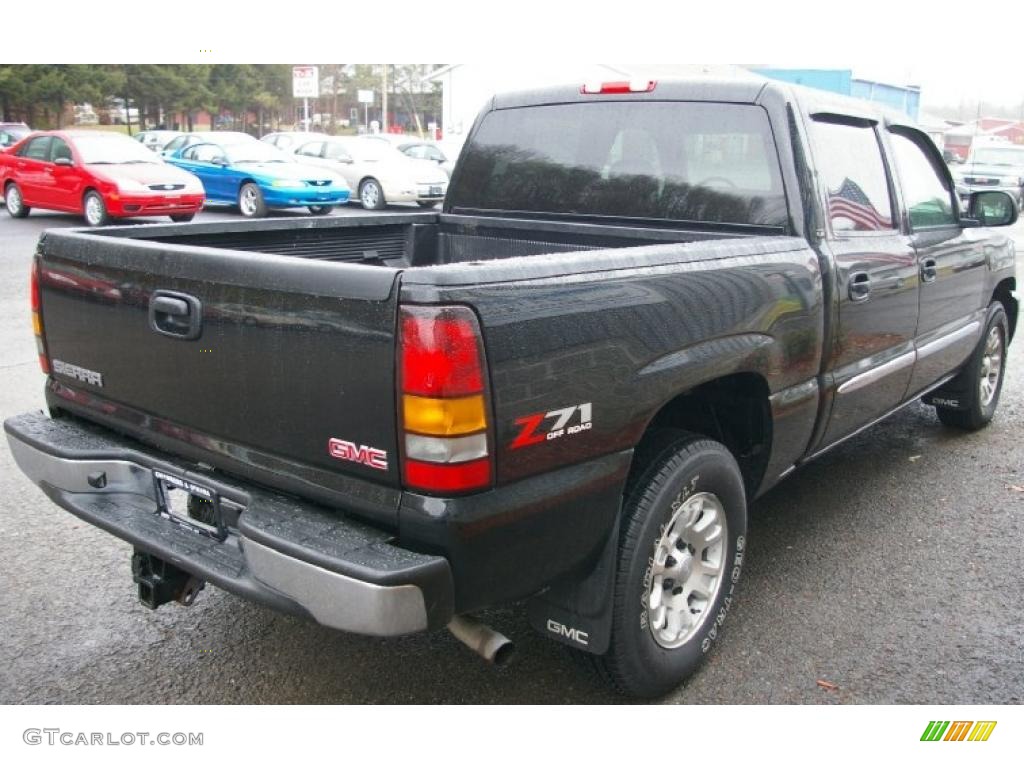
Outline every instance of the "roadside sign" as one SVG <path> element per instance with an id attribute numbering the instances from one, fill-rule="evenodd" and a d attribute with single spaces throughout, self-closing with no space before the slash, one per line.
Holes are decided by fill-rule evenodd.
<path id="1" fill-rule="evenodd" d="M 358 103 L 370 104 L 374 103 L 374 90 L 364 90 L 360 89 L 358 92 Z"/>
<path id="2" fill-rule="evenodd" d="M 318 67 L 314 66 L 293 66 L 293 94 L 294 98 L 319 98 L 319 80 Z"/>

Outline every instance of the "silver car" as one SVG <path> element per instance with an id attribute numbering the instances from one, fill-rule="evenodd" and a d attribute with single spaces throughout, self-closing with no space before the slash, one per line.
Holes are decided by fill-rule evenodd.
<path id="1" fill-rule="evenodd" d="M 361 204 L 368 210 L 381 210 L 389 203 L 404 202 L 415 202 L 424 207 L 431 207 L 442 201 L 447 191 L 448 177 L 435 163 L 410 158 L 383 142 L 351 137 L 315 137 L 297 146 L 293 153 L 303 162 L 315 163 L 332 169 L 344 176 Z"/>
<path id="2" fill-rule="evenodd" d="M 450 178 L 454 165 L 454 161 L 450 159 L 436 143 L 412 136 L 396 134 L 369 134 L 359 137 L 368 140 L 385 142 L 412 159 L 426 160 L 436 163 Z"/>
<path id="3" fill-rule="evenodd" d="M 179 131 L 167 130 L 146 130 L 138 133 L 133 137 L 147 148 L 155 152 L 160 152 L 168 143 L 181 134 Z"/>

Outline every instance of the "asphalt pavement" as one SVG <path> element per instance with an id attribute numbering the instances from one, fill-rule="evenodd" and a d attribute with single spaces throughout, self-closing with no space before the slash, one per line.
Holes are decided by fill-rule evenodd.
<path id="1" fill-rule="evenodd" d="M 673 703 L 902 703 L 945 704 L 1024 703 L 1024 590 L 1021 573 L 1024 548 L 1024 367 L 1019 343 L 1011 350 L 999 413 L 987 430 L 964 435 L 942 427 L 932 409 L 917 403 L 823 456 L 753 504 L 742 590 L 708 662 L 688 683 L 664 699 Z M 130 547 L 57 508 L 17 470 L 4 440 L 0 452 L 0 703 L 605 703 L 619 701 L 571 651 L 532 633 L 520 604 L 487 612 L 483 618 L 517 642 L 518 659 L 506 669 L 491 669 L 443 631 L 387 641 L 346 635 L 275 613 L 209 586 L 189 610 L 172 604 L 153 612 L 138 604 L 131 578 Z M 0 418 L 43 407 L 43 377 L 37 364 L 28 308 L 28 269 L 36 240 L 45 228 L 81 225 L 75 217 L 35 212 L 25 221 L 0 216 Z M 1017 251 L 1024 254 L 1024 226 L 1016 226 Z M 199 219 L 238 218 L 234 213 L 204 214 Z"/>

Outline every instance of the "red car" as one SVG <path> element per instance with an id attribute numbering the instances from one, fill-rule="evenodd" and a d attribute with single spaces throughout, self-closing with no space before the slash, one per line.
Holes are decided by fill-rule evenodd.
<path id="1" fill-rule="evenodd" d="M 83 214 L 89 226 L 100 226 L 122 217 L 168 215 L 175 222 L 190 221 L 203 206 L 205 194 L 201 181 L 193 174 L 168 164 L 137 142 L 122 134 L 98 131 L 48 131 L 34 133 L 0 153 L 0 188 L 3 192 L 8 213 L 15 218 L 26 217 L 32 207 Z"/>

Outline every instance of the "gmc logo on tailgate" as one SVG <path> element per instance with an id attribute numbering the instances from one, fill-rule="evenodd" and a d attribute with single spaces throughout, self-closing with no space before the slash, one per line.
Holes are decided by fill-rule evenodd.
<path id="1" fill-rule="evenodd" d="M 352 442 L 335 438 L 330 438 L 328 446 L 329 455 L 338 459 L 362 464 L 371 468 L 384 471 L 388 469 L 387 455 L 386 451 L 363 445 L 357 446 Z"/>

